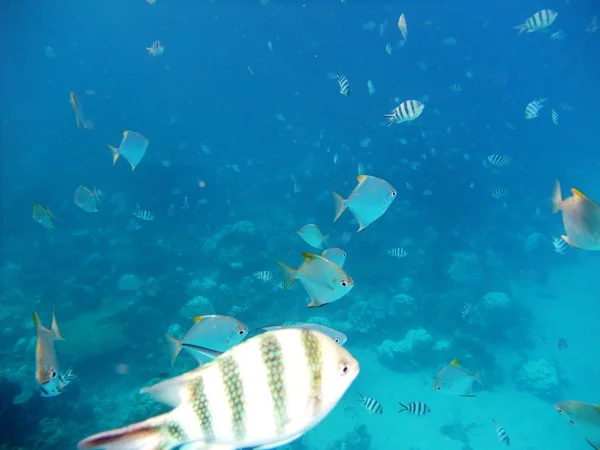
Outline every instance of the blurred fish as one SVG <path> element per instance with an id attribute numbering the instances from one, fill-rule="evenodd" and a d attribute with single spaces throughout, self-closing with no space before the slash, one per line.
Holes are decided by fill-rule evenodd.
<path id="1" fill-rule="evenodd" d="M 503 167 L 507 166 L 510 162 L 510 157 L 506 156 L 507 155 L 501 156 L 503 155 L 492 154 L 487 157 L 487 161 L 491 164 L 495 166 Z"/>
<path id="2" fill-rule="evenodd" d="M 256 271 L 258 272 L 254 272 L 253 276 L 257 279 L 263 281 L 269 281 L 273 278 L 273 274 L 269 271 Z"/>
<path id="3" fill-rule="evenodd" d="M 430 408 L 426 404 L 422 402 L 411 402 L 406 405 L 400 402 L 398 402 L 402 409 L 397 412 L 402 412 L 406 411 L 410 414 L 420 416 L 425 415 L 431 412 Z"/>
<path id="4" fill-rule="evenodd" d="M 364 397 L 359 391 L 358 395 L 358 399 L 369 412 L 370 413 L 379 415 L 383 414 L 383 409 L 380 403 L 376 400 L 370 397 Z"/>
<path id="5" fill-rule="evenodd" d="M 565 33 L 562 29 L 551 34 L 550 37 L 551 40 L 562 40 L 566 38 L 566 31 Z"/>
<path id="6" fill-rule="evenodd" d="M 527 19 L 523 24 L 512 27 L 519 30 L 519 35 L 523 33 L 531 33 L 537 31 L 542 30 L 548 27 L 553 24 L 559 14 L 549 9 L 545 9 L 537 12 Z"/>
<path id="7" fill-rule="evenodd" d="M 595 33 L 599 28 L 598 24 L 597 23 L 597 16 L 593 16 L 589 24 L 586 28 L 585 31 L 591 34 Z"/>
<path id="8" fill-rule="evenodd" d="M 403 102 L 399 105 L 389 114 L 385 114 L 384 117 L 388 119 L 388 126 L 391 126 L 395 122 L 401 123 L 414 120 L 418 118 L 422 113 L 424 109 L 425 105 L 417 100 L 408 100 Z"/>
<path id="9" fill-rule="evenodd" d="M 555 109 L 551 109 L 551 117 L 552 121 L 555 125 L 559 125 L 560 119 L 560 117 L 558 113 Z"/>
<path id="10" fill-rule="evenodd" d="M 359 162 L 357 166 L 357 174 L 359 175 L 363 175 L 365 170 L 365 168 L 363 164 Z"/>
<path id="11" fill-rule="evenodd" d="M 302 227 L 297 233 L 299 237 L 312 247 L 320 249 L 324 247 L 326 244 L 327 237 L 323 236 L 321 232 L 320 227 L 314 224 L 307 224 Z"/>
<path id="12" fill-rule="evenodd" d="M 330 337 L 337 343 L 343 346 L 347 341 L 347 336 L 343 333 L 331 328 L 324 325 L 313 323 L 296 323 L 296 324 L 277 326 L 266 326 L 261 328 L 268 331 L 278 330 L 284 328 L 295 328 L 315 330 L 320 332 Z"/>
<path id="13" fill-rule="evenodd" d="M 390 257 L 391 256 L 399 258 L 403 258 L 407 256 L 408 254 L 408 252 L 403 248 L 394 248 L 389 250 L 388 249 L 387 253 Z"/>
<path id="14" fill-rule="evenodd" d="M 243 341 L 248 334 L 249 328 L 238 320 L 232 317 L 219 315 L 208 315 L 204 316 L 199 316 L 193 319 L 195 322 L 182 339 L 176 339 L 175 337 L 165 334 L 169 348 L 171 359 L 172 368 L 184 344 L 194 345 L 210 349 L 219 352 L 224 352 Z M 193 352 L 192 354 L 199 363 L 207 362 Z"/>
<path id="15" fill-rule="evenodd" d="M 36 202 L 33 206 L 33 219 L 46 229 L 53 230 L 55 229 L 51 219 L 56 219 L 56 218 L 51 211 L 49 207 L 43 208 L 40 204 Z"/>
<path id="16" fill-rule="evenodd" d="M 405 42 L 407 39 L 407 26 L 405 17 L 404 13 L 402 13 L 399 18 L 398 23 L 398 27 L 401 33 L 404 40 Z"/>
<path id="17" fill-rule="evenodd" d="M 334 263 L 343 268 L 345 262 L 346 256 L 346 252 L 339 248 L 333 248 L 326 249 L 321 256 L 326 259 Z"/>
<path id="18" fill-rule="evenodd" d="M 463 306 L 461 310 L 461 316 L 464 320 L 470 312 L 471 310 L 472 305 L 468 302 L 466 302 Z"/>
<path id="19" fill-rule="evenodd" d="M 496 187 L 498 188 L 494 188 L 491 192 L 491 196 L 494 198 L 498 199 L 507 195 L 508 193 L 507 189 Z"/>
<path id="20" fill-rule="evenodd" d="M 321 422 L 334 408 L 360 372 L 359 364 L 347 350 L 323 334 L 313 330 L 284 329 L 260 334 L 233 348 L 209 364 L 175 378 L 161 382 L 142 391 L 174 408 L 168 412 L 130 426 L 93 435 L 78 443 L 80 450 L 98 448 L 140 450 L 162 449 L 227 450 L 248 448 L 263 449 L 275 448 L 292 442 Z"/>
<path id="21" fill-rule="evenodd" d="M 566 235 L 561 236 L 566 243 L 574 247 L 584 250 L 595 251 L 600 250 L 600 206 L 588 198 L 577 189 L 570 189 L 573 195 L 563 200 L 559 183 L 556 179 L 552 198 L 553 214 L 562 210 L 562 215 L 563 223 Z"/>
<path id="22" fill-rule="evenodd" d="M 457 42 L 456 38 L 452 37 L 450 37 L 443 39 L 441 42 L 442 45 L 447 46 L 454 46 L 458 43 Z"/>
<path id="23" fill-rule="evenodd" d="M 87 212 L 93 213 L 98 211 L 96 203 L 100 201 L 98 192 L 95 187 L 93 191 L 81 184 L 75 191 L 74 199 L 74 203 L 83 210 Z"/>
<path id="24" fill-rule="evenodd" d="M 600 406 L 594 404 L 577 401 L 564 401 L 566 402 L 557 403 L 554 407 L 563 417 L 581 433 L 590 446 L 596 450 L 600 450 Z"/>
<path id="25" fill-rule="evenodd" d="M 93 129 L 94 125 L 92 121 L 86 121 L 83 112 L 80 101 L 72 90 L 70 93 L 70 103 L 72 107 L 73 111 L 75 115 L 77 127 L 79 130 L 82 125 L 86 129 Z"/>
<path id="26" fill-rule="evenodd" d="M 134 217 L 145 221 L 152 221 L 154 220 L 154 216 L 152 212 L 147 210 L 141 210 L 138 206 L 136 211 L 133 214 Z"/>
<path id="27" fill-rule="evenodd" d="M 557 343 L 557 348 L 559 351 L 568 349 L 568 344 L 567 340 L 562 337 L 559 337 Z"/>
<path id="28" fill-rule="evenodd" d="M 332 191 L 335 205 L 335 212 L 334 223 L 339 218 L 347 207 L 356 219 L 359 225 L 358 232 L 363 230 L 385 213 L 396 197 L 396 190 L 385 180 L 371 176 L 365 175 L 357 176 L 358 184 L 347 199 Z"/>
<path id="29" fill-rule="evenodd" d="M 547 345 L 547 341 L 545 337 L 541 334 L 540 333 L 539 338 L 540 342 L 545 345 Z"/>
<path id="30" fill-rule="evenodd" d="M 344 96 L 349 96 L 351 92 L 351 89 L 350 84 L 347 78 L 339 73 L 340 72 L 336 72 L 337 77 L 337 81 L 340 88 L 340 93 Z"/>
<path id="31" fill-rule="evenodd" d="M 493 418 L 492 420 L 493 423 L 496 428 L 496 432 L 499 440 L 503 443 L 507 445 L 507 446 L 510 445 L 510 439 L 508 435 L 502 426 L 497 423 Z"/>
<path id="32" fill-rule="evenodd" d="M 562 255 L 567 251 L 568 245 L 562 238 L 553 237 L 552 240 L 554 251 Z"/>
<path id="33" fill-rule="evenodd" d="M 472 392 L 474 382 L 477 382 L 482 387 L 484 387 L 480 374 L 478 372 L 472 373 L 463 368 L 460 364 L 458 360 L 453 360 L 443 368 L 440 371 L 435 378 L 434 389 L 448 394 L 466 397 L 472 397 L 476 396 Z"/>
<path id="34" fill-rule="evenodd" d="M 370 95 L 374 95 L 376 92 L 376 90 L 372 81 L 370 80 L 367 81 L 367 86 L 369 94 Z"/>
<path id="35" fill-rule="evenodd" d="M 164 50 L 164 46 L 160 41 L 156 40 L 151 43 L 150 47 L 145 48 L 151 56 L 159 56 L 163 54 L 165 49 Z"/>
<path id="36" fill-rule="evenodd" d="M 107 144 L 108 148 L 111 150 L 113 157 L 113 167 L 121 155 L 128 161 L 132 167 L 132 171 L 136 169 L 137 165 L 141 162 L 147 150 L 149 144 L 149 140 L 139 133 L 132 131 L 122 131 L 123 138 L 118 148 Z"/>
<path id="37" fill-rule="evenodd" d="M 544 107 L 543 102 L 547 99 L 541 98 L 539 99 L 535 99 L 528 103 L 525 109 L 525 113 L 524 115 L 525 119 L 533 119 L 538 117 L 540 110 Z"/>
<path id="38" fill-rule="evenodd" d="M 134 219 L 131 219 L 126 228 L 129 231 L 136 231 L 140 229 L 141 229 L 141 224 Z"/>
<path id="39" fill-rule="evenodd" d="M 354 287 L 354 283 L 351 277 L 338 265 L 320 256 L 309 253 L 303 253 L 302 255 L 305 259 L 304 263 L 296 270 L 291 268 L 280 261 L 275 261 L 283 272 L 284 280 L 284 289 L 288 290 L 296 280 L 299 280 L 307 292 L 310 298 L 309 308 L 323 306 L 327 304 L 338 300 L 347 294 Z"/>
<path id="40" fill-rule="evenodd" d="M 76 377 L 70 367 L 65 373 L 61 374 L 54 347 L 54 340 L 64 340 L 60 332 L 55 315 L 53 312 L 51 329 L 45 328 L 41 323 L 38 314 L 34 311 L 33 318 L 37 332 L 35 377 L 39 385 L 42 397 L 51 397 L 61 394 L 66 386 Z"/>

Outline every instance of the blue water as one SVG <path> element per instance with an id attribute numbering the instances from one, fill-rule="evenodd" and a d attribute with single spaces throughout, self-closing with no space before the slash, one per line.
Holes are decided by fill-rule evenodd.
<path id="1" fill-rule="evenodd" d="M 166 409 L 137 393 L 140 387 L 194 368 L 192 359 L 182 356 L 172 370 L 163 334 L 168 330 L 182 336 L 192 323 L 181 309 L 196 296 L 207 297 L 216 314 L 233 315 L 251 328 L 287 322 L 323 322 L 348 334 L 347 349 L 361 361 L 362 374 L 326 422 L 293 444 L 292 448 L 381 448 L 424 449 L 491 448 L 499 443 L 489 419 L 503 422 L 517 448 L 586 448 L 587 444 L 551 407 L 560 400 L 600 401 L 594 384 L 600 369 L 591 359 L 598 344 L 594 318 L 598 312 L 597 257 L 570 247 L 563 256 L 553 251 L 552 238 L 564 233 L 560 216 L 551 214 L 552 183 L 559 178 L 565 196 L 573 186 L 598 201 L 598 124 L 600 33 L 584 31 L 600 8 L 582 0 L 539 2 L 463 2 L 269 1 L 193 0 L 50 2 L 4 0 L 0 6 L 0 148 L 2 152 L 2 272 L 0 372 L 0 449 L 72 448 L 86 435 L 147 418 Z M 297 267 L 310 247 L 295 234 L 306 223 L 314 223 L 349 255 L 344 268 L 357 284 L 349 296 L 322 309 L 306 309 L 306 294 L 299 285 L 285 293 L 276 286 L 281 279 L 275 258 Z M 354 187 L 359 162 L 367 174 L 385 179 L 398 190 L 398 198 L 380 219 L 359 235 L 348 211 L 335 224 L 330 189 L 347 198 Z M 72 365 L 78 377 L 59 397 L 41 398 L 34 380 L 35 331 L 30 316 L 35 309 L 48 327 L 54 310 L 67 341 L 55 344 L 62 370 Z M 431 393 L 434 374 L 454 357 L 484 374 L 486 389 L 472 405 Z M 151 141 L 147 152 L 135 172 L 122 157 L 113 168 L 108 144 L 119 145 L 122 129 L 140 132 Z M 520 367 L 546 357 L 560 375 L 556 384 L 542 392 L 517 380 Z M 398 342 L 420 327 L 433 337 L 422 349 L 389 361 L 380 352 L 384 340 Z M 416 121 L 387 127 L 384 117 L 404 100 L 424 98 L 425 110 Z M 513 28 L 544 7 L 560 13 L 549 30 L 519 36 Z M 395 413 L 396 403 L 427 399 L 433 412 L 426 422 L 410 422 Z M 80 184 L 101 190 L 99 212 L 88 214 L 73 203 L 73 193 Z M 504 292 L 512 299 L 508 308 L 488 314 L 478 306 L 488 292 Z M 378 422 L 354 401 L 358 389 L 383 403 L 385 414 Z M 54 211 L 56 230 L 48 231 L 30 218 L 35 201 Z M 69 102 L 69 92 L 75 92 L 92 127 L 78 130 Z M 138 206 L 156 217 L 136 230 L 127 229 Z M 537 119 L 524 120 L 525 106 L 535 98 L 547 98 Z M 338 71 L 349 79 L 353 92 L 346 98 L 328 74 Z M 134 274 L 142 285 L 126 292 L 116 285 L 123 274 Z M 509 156 L 509 166 L 496 168 L 481 163 L 491 154 Z M 408 40 L 401 48 L 397 19 L 402 11 L 408 19 Z M 397 293 L 413 298 L 408 310 L 391 312 Z M 165 54 L 153 57 L 145 50 L 156 39 L 164 44 Z M 404 248 L 409 255 L 401 260 L 387 254 L 393 248 Z M 253 274 L 269 270 L 274 278 L 264 283 Z M 474 312 L 464 320 L 459 314 L 466 301 Z M 570 342 L 567 351 L 555 348 L 559 336 Z M 548 426 L 556 430 L 555 441 L 545 442 Z M 451 344 L 450 350 L 432 350 L 442 340 Z M 549 118 L 552 108 L 561 115 L 558 126 Z M 506 189 L 505 197 L 492 198 L 494 188 Z M 514 398 L 508 406 L 496 402 L 502 396 Z M 485 411 L 485 419 L 468 417 L 474 411 Z M 367 81 L 371 79 L 377 91 L 369 96 Z M 358 145 L 365 136 L 371 138 L 368 148 Z M 565 39 L 549 38 L 562 29 Z M 408 426 L 411 436 L 394 430 Z M 441 44 L 451 36 L 457 45 Z"/>

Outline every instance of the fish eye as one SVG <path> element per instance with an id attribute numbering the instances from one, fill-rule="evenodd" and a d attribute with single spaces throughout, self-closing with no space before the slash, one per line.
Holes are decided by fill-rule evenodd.
<path id="1" fill-rule="evenodd" d="M 334 341 L 339 344 L 340 342 L 340 338 L 336 338 L 338 337 L 334 338 Z"/>
<path id="2" fill-rule="evenodd" d="M 149 144 L 149 140 L 147 139 L 145 139 L 145 144 Z"/>
<path id="3" fill-rule="evenodd" d="M 243 329 L 239 329 L 238 331 L 238 335 L 242 336 L 243 334 L 244 336 L 245 332 Z"/>
<path id="4" fill-rule="evenodd" d="M 394 190 L 391 191 L 391 196 L 394 197 L 396 196 L 396 191 Z"/>
<path id="5" fill-rule="evenodd" d="M 339 365 L 339 373 L 340 375 L 344 375 L 349 372 L 349 367 L 347 363 L 345 362 L 341 362 Z"/>
<path id="6" fill-rule="evenodd" d="M 347 287 L 348 283 L 346 281 L 342 281 L 341 284 L 342 287 Z"/>
<path id="7" fill-rule="evenodd" d="M 55 378 L 56 376 L 56 371 L 54 370 L 52 370 L 50 374 L 51 378 Z"/>

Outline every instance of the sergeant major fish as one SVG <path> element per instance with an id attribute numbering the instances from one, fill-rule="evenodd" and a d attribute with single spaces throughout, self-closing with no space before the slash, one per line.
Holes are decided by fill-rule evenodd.
<path id="1" fill-rule="evenodd" d="M 78 443 L 79 450 L 95 448 L 141 450 L 169 450 L 186 447 L 191 444 L 196 449 L 206 448 L 224 450 L 248 448 L 270 449 L 293 442 L 320 423 L 334 408 L 361 371 L 357 360 L 344 348 L 319 331 L 289 328 L 260 334 L 234 347 L 208 364 L 175 378 L 167 380 L 141 390 L 172 407 L 171 411 L 123 428 L 106 431 L 86 438 Z"/>
<path id="2" fill-rule="evenodd" d="M 64 340 L 60 332 L 54 312 L 52 318 L 52 324 L 51 329 L 45 328 L 41 323 L 38 314 L 34 311 L 33 318 L 37 332 L 35 377 L 40 388 L 41 392 L 41 396 L 46 397 L 56 396 L 62 393 L 65 387 L 76 377 L 70 368 L 61 375 L 57 358 L 54 347 L 54 340 Z"/>
<path id="3" fill-rule="evenodd" d="M 559 14 L 549 9 L 545 9 L 537 12 L 527 19 L 523 24 L 515 26 L 515 29 L 519 30 L 519 34 L 526 33 L 531 33 L 542 30 L 548 27 L 553 24 Z"/>
<path id="4" fill-rule="evenodd" d="M 350 84 L 347 78 L 343 75 L 342 75 L 338 72 L 336 72 L 338 85 L 339 85 L 340 91 L 338 92 L 344 96 L 349 96 L 351 92 L 351 89 Z"/>
<path id="5" fill-rule="evenodd" d="M 414 120 L 418 118 L 422 113 L 424 109 L 425 105 L 421 102 L 416 100 L 408 100 L 403 102 L 399 105 L 389 114 L 385 114 L 384 117 L 388 119 L 388 127 L 396 122 L 401 123 Z"/>
<path id="6" fill-rule="evenodd" d="M 359 226 L 358 232 L 362 231 L 386 212 L 396 197 L 396 190 L 385 180 L 371 176 L 365 175 L 357 176 L 358 184 L 347 199 L 332 191 L 333 199 L 334 197 L 335 212 L 334 223 L 339 218 L 347 207 L 356 219 Z"/>

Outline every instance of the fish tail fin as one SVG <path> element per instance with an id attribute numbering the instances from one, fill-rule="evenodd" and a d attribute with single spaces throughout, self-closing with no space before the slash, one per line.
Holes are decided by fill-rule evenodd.
<path id="1" fill-rule="evenodd" d="M 562 209 L 562 197 L 560 185 L 560 184 L 557 178 L 554 183 L 554 185 L 552 197 L 552 212 L 555 213 Z"/>
<path id="2" fill-rule="evenodd" d="M 384 114 L 384 117 L 388 119 L 388 127 L 392 125 L 395 121 L 396 120 L 394 114 Z"/>
<path id="3" fill-rule="evenodd" d="M 93 194 L 97 201 L 102 204 L 102 202 L 100 198 L 100 195 L 96 187 L 94 187 L 93 192 Z"/>
<path id="4" fill-rule="evenodd" d="M 527 26 L 523 24 L 515 26 L 512 28 L 519 30 L 519 35 L 527 31 Z"/>
<path id="5" fill-rule="evenodd" d="M 334 222 L 337 221 L 342 214 L 346 208 L 346 204 L 344 198 L 340 195 L 337 193 L 333 191 L 331 191 L 334 200 L 334 204 L 335 212 Z"/>
<path id="6" fill-rule="evenodd" d="M 403 412 L 408 410 L 408 407 L 402 403 L 400 402 L 397 403 L 403 408 L 397 412 Z"/>
<path id="7" fill-rule="evenodd" d="M 296 280 L 297 270 L 294 269 L 288 266 L 284 263 L 276 259 L 276 263 L 281 270 L 283 274 L 284 280 L 284 290 L 288 290 L 292 286 Z"/>
<path id="8" fill-rule="evenodd" d="M 53 334 L 55 340 L 65 340 L 60 331 L 54 311 L 53 312 L 51 330 Z"/>
<path id="9" fill-rule="evenodd" d="M 107 146 L 110 150 L 112 154 L 113 160 L 113 166 L 115 165 L 119 157 L 118 149 L 115 147 L 111 145 L 107 144 Z"/>
<path id="10" fill-rule="evenodd" d="M 169 352 L 171 360 L 171 367 L 173 367 L 178 356 L 182 348 L 182 341 L 168 334 L 165 334 L 166 340 L 169 346 Z"/>
<path id="11" fill-rule="evenodd" d="M 163 450 L 172 449 L 181 443 L 174 442 L 172 437 L 166 433 L 165 425 L 169 419 L 170 413 L 166 413 L 129 426 L 96 434 L 86 438 L 78 443 L 78 449 L 83 450 L 100 448 L 108 450 Z"/>

